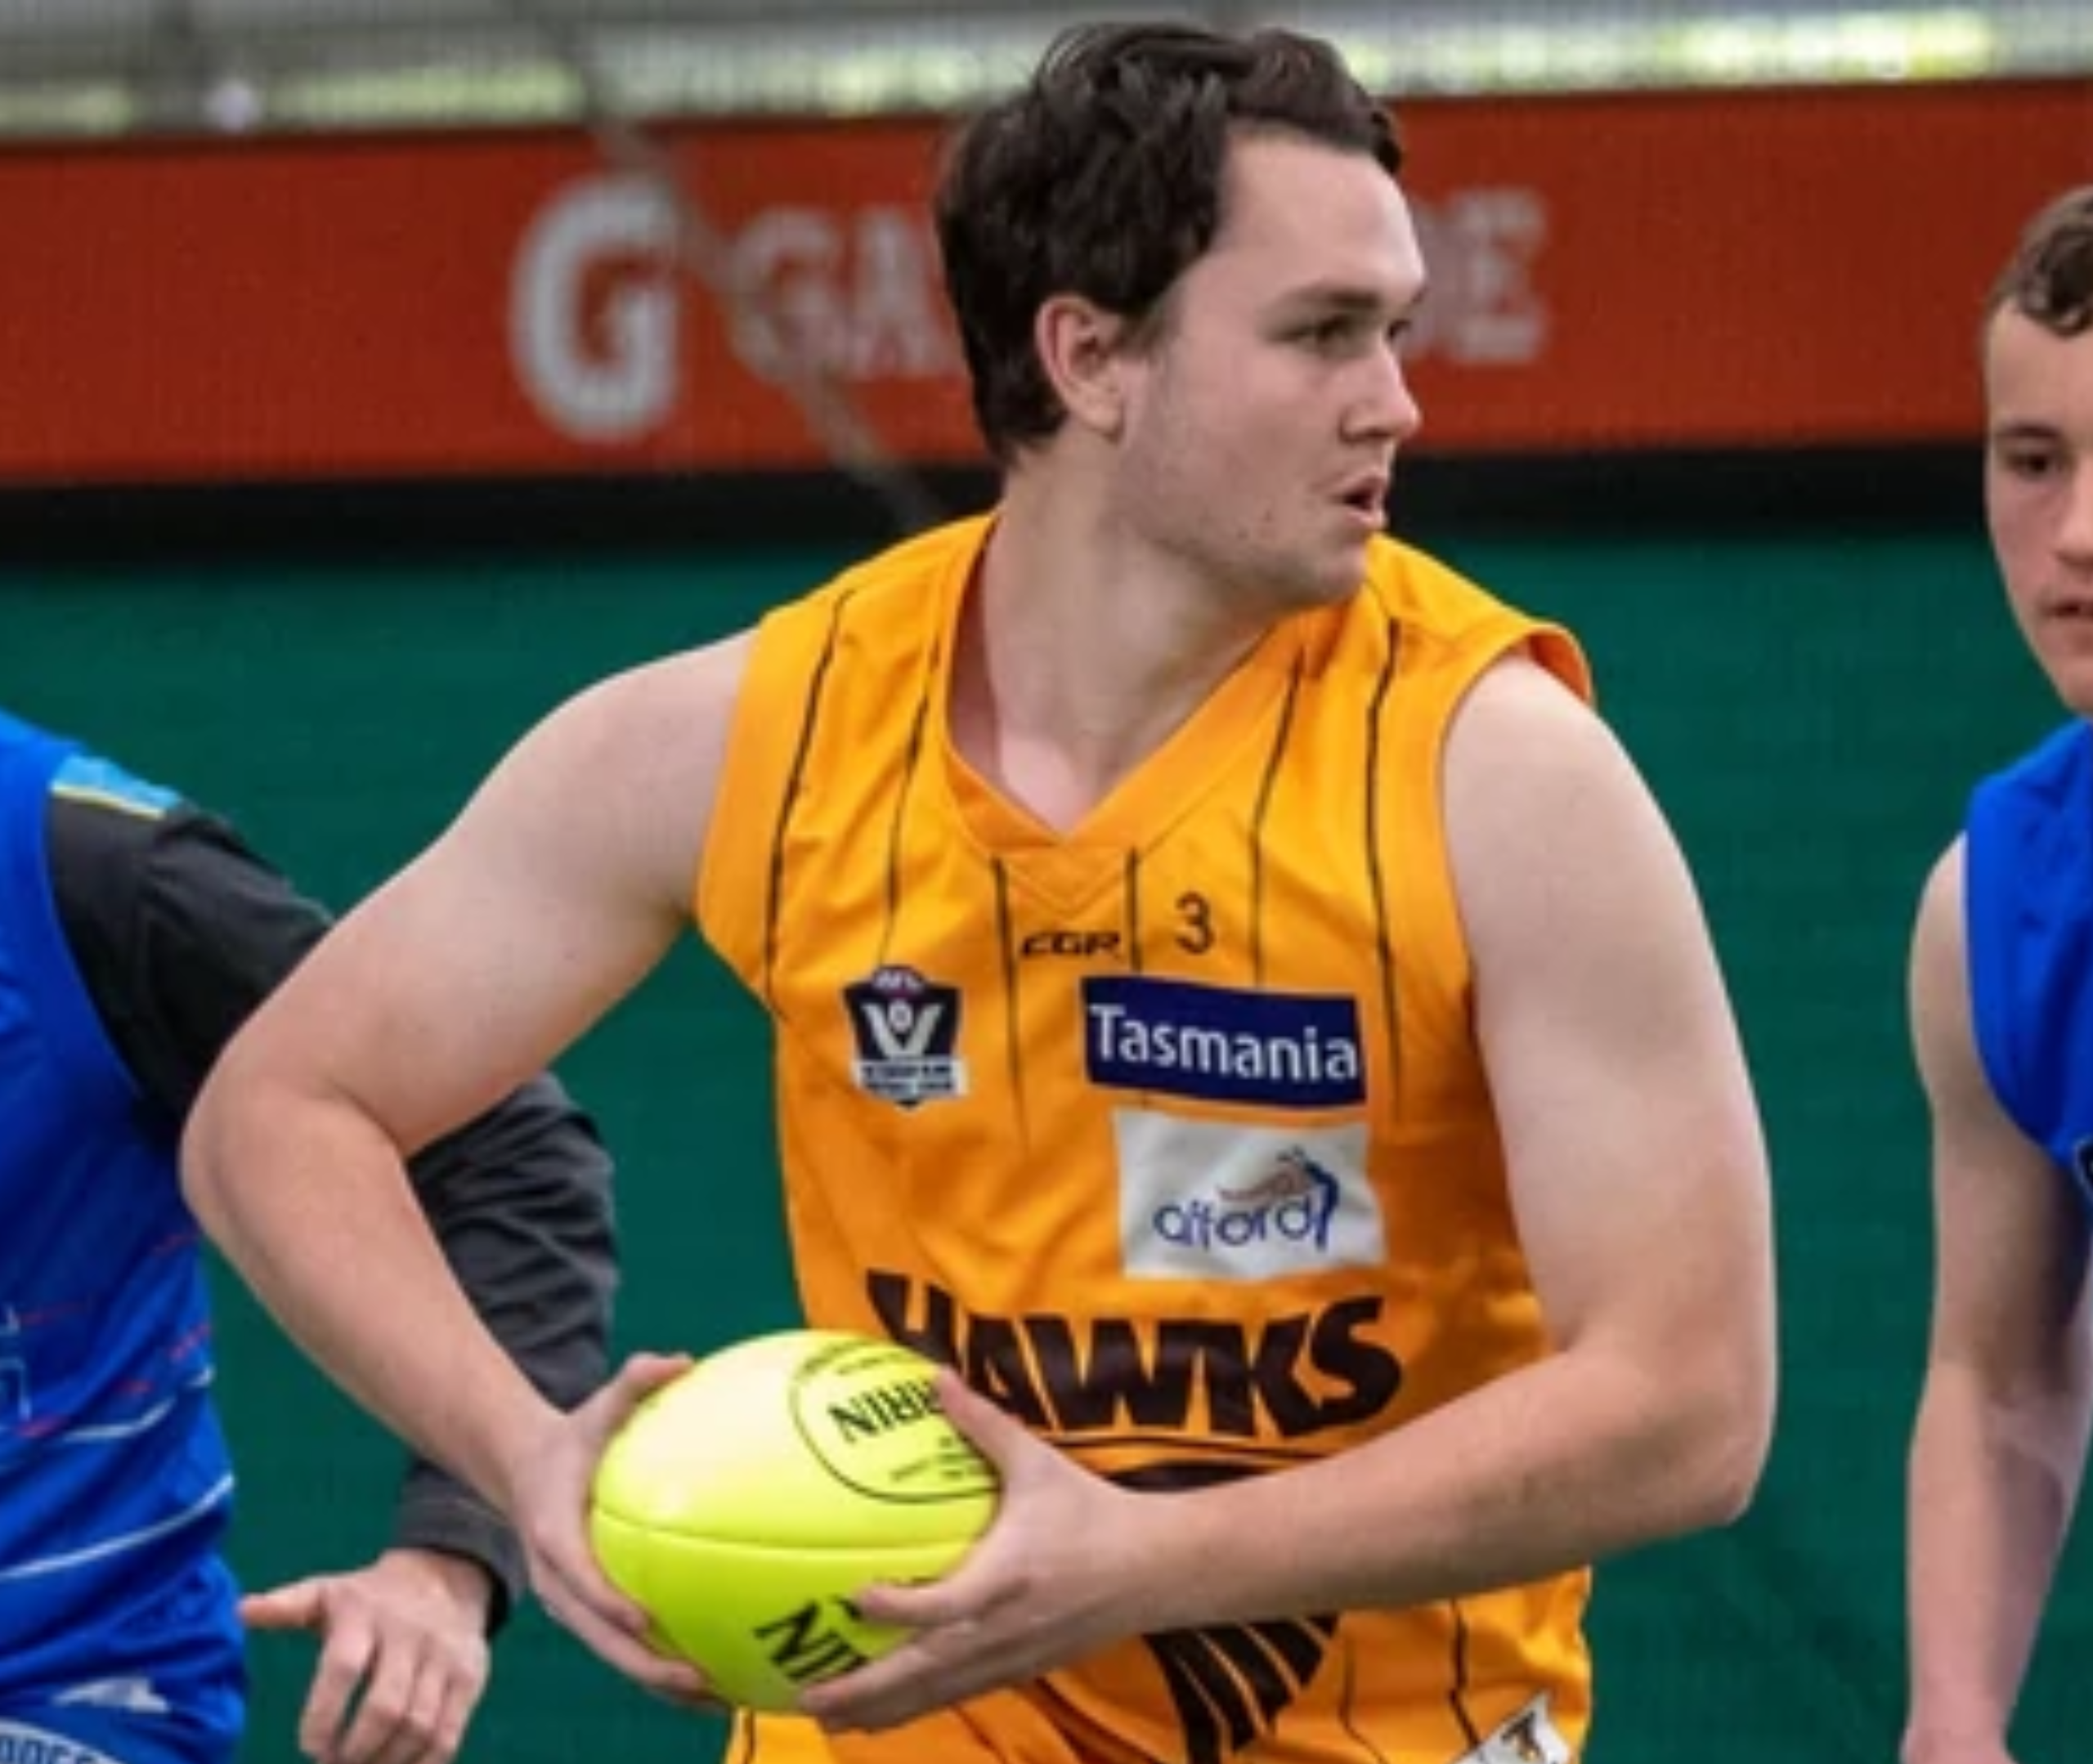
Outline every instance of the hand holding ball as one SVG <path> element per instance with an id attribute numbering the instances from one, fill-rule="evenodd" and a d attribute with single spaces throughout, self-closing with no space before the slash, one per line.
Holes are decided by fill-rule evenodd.
<path id="1" fill-rule="evenodd" d="M 845 1333 L 803 1329 L 759 1337 L 713 1354 L 643 1402 L 604 1453 L 594 1480 L 591 1539 L 607 1578 L 648 1611 L 659 1645 L 692 1661 L 722 1699 L 752 1709 L 786 1709 L 805 1686 L 875 1659 L 902 1640 L 904 1632 L 863 1621 L 850 1601 L 872 1583 L 930 1579 L 950 1572 L 988 1525 L 997 1500 L 995 1471 L 934 1405 L 932 1362 L 899 1344 Z"/>

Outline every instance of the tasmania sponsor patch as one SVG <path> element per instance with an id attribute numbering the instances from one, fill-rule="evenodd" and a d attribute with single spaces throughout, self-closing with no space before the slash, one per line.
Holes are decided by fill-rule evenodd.
<path id="1" fill-rule="evenodd" d="M 1093 1084 L 1118 1090 L 1307 1110 L 1356 1105 L 1365 1099 L 1365 1060 L 1356 1001 L 1348 996 L 1285 993 L 1230 988 L 1135 976 L 1114 975 L 1086 978 L 1082 988 L 1086 1071 Z"/>

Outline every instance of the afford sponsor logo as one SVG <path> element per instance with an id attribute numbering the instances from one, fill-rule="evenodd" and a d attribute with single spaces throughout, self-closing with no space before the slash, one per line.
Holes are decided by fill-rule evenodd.
<path id="1" fill-rule="evenodd" d="M 1122 1254 L 1128 1274 L 1151 1278 L 1258 1280 L 1343 1267 L 1374 1268 L 1386 1260 L 1385 1231 L 1378 1201 L 1366 1175 L 1365 1126 L 1355 1122 L 1309 1133 L 1180 1118 L 1157 1112 L 1121 1109 L 1114 1116 L 1119 1170 Z"/>

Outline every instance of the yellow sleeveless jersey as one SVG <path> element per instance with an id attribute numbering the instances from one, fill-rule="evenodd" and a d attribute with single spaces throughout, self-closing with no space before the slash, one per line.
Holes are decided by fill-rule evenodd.
<path id="1" fill-rule="evenodd" d="M 1544 1354 L 1543 1324 L 1513 1229 L 1499 1136 L 1471 1028 L 1471 972 L 1450 875 L 1436 786 L 1447 725 L 1466 689 L 1499 657 L 1522 648 L 1582 694 L 1589 688 L 1576 646 L 1412 550 L 1378 541 L 1356 598 L 1280 624 L 1168 741 L 1070 834 L 1056 835 L 991 789 L 952 748 L 945 712 L 956 616 L 989 529 L 975 520 L 904 544 L 764 620 L 751 652 L 693 907 L 700 929 L 772 1013 L 789 1231 L 803 1304 L 812 1323 L 889 1335 L 923 1348 L 1097 1474 L 1158 1490 L 1277 1471 L 1360 1444 Z M 1336 1611 L 1131 1641 L 1046 1680 L 885 1735 L 829 1739 L 799 1718 L 744 1719 L 732 1755 L 755 1764 L 1021 1760 L 1025 1763 L 1554 1764 L 1580 1744 L 1589 1707 L 1582 1575 L 1412 1610 Z"/>

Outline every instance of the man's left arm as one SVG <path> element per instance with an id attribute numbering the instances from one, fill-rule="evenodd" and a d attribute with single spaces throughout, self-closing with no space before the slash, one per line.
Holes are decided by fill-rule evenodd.
<path id="1" fill-rule="evenodd" d="M 1226 1556 L 1199 1591 L 1230 1621 L 1285 1610 L 1405 1605 L 1529 1582 L 1735 1518 L 1750 1502 L 1769 1448 L 1777 1384 L 1770 1181 L 1748 1067 L 1696 891 L 1675 837 L 1631 761 L 1598 716 L 1540 668 L 1514 658 L 1479 678 L 1450 725 L 1440 778 L 1450 867 L 1472 962 L 1474 1032 L 1496 1113 L 1518 1238 L 1553 1350 L 1537 1362 L 1472 1389 L 1370 1444 L 1293 1471 L 1183 1498 L 1169 1546 L 1185 1562 Z M 1283 1484 L 1290 1512 L 1283 1525 L 1268 1521 Z"/>

